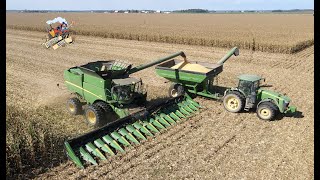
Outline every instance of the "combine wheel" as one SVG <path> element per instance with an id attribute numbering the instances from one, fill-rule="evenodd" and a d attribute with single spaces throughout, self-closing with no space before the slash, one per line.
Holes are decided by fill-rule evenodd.
<path id="1" fill-rule="evenodd" d="M 82 113 L 82 105 L 79 99 L 77 98 L 70 98 L 67 102 L 67 108 L 70 113 L 74 115 L 77 115 Z"/>
<path id="2" fill-rule="evenodd" d="M 99 101 L 93 104 L 97 106 L 99 107 L 100 107 L 100 108 L 103 112 L 103 117 L 106 118 L 107 118 L 107 113 L 112 112 L 112 110 L 110 106 L 106 103 L 102 101 Z"/>
<path id="3" fill-rule="evenodd" d="M 179 84 L 172 84 L 170 87 L 168 92 L 170 97 L 177 97 L 185 94 L 185 92 L 183 86 Z"/>
<path id="4" fill-rule="evenodd" d="M 240 92 L 234 91 L 232 91 L 226 95 L 223 99 L 223 104 L 225 109 L 230 112 L 237 113 L 241 111 L 244 107 L 244 104 L 245 98 Z"/>
<path id="5" fill-rule="evenodd" d="M 143 97 L 138 97 L 140 98 L 136 100 L 136 104 L 140 106 L 142 106 L 146 104 L 146 96 L 141 96 Z"/>
<path id="6" fill-rule="evenodd" d="M 91 126 L 99 127 L 99 126 L 103 124 L 104 113 L 102 108 L 99 106 L 95 104 L 91 105 L 87 105 L 89 106 L 85 109 L 85 116 L 87 123 Z"/>
<path id="7" fill-rule="evenodd" d="M 263 120 L 273 120 L 275 117 L 278 111 L 278 108 L 274 103 L 270 102 L 265 102 L 261 103 L 258 107 L 256 111 L 258 117 Z"/>

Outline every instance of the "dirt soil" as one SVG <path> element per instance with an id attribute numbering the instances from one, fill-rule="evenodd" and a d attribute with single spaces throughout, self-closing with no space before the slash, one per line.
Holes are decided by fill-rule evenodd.
<path id="1" fill-rule="evenodd" d="M 218 84 L 228 86 L 237 86 L 237 75 L 244 73 L 263 75 L 266 79 L 266 83 L 272 85 L 271 89 L 287 94 L 292 100 L 292 104 L 297 106 L 302 115 L 294 117 L 279 117 L 277 121 L 267 122 L 259 120 L 254 112 L 235 114 L 226 112 L 220 102 L 201 98 L 194 99 L 206 108 L 196 116 L 143 143 L 137 147 L 128 149 L 125 154 L 121 154 L 102 162 L 97 166 L 91 166 L 83 170 L 77 169 L 74 164 L 69 161 L 63 162 L 58 166 L 48 169 L 44 174 L 38 174 L 35 178 L 44 179 L 106 179 L 252 179 L 314 179 L 314 173 L 314 135 L 314 46 L 292 55 L 255 52 L 240 49 L 240 55 L 229 59 L 224 66 L 224 71 L 219 75 Z M 94 37 L 77 36 L 74 44 L 55 50 L 42 48 L 44 33 L 21 31 L 7 29 L 6 42 L 6 76 L 7 104 L 29 108 L 34 108 L 40 106 L 63 105 L 69 95 L 68 91 L 57 88 L 57 82 L 63 89 L 63 71 L 68 68 L 95 60 L 110 59 L 125 60 L 136 65 L 142 64 L 171 54 L 181 50 L 185 52 L 189 60 L 195 60 L 214 63 L 224 56 L 228 49 L 194 46 L 98 38 Z M 148 100 L 167 96 L 167 90 L 170 84 L 161 77 L 157 77 L 153 67 L 137 73 L 132 76 L 140 78 L 148 85 Z M 81 123 L 79 127 L 85 126 Z"/>

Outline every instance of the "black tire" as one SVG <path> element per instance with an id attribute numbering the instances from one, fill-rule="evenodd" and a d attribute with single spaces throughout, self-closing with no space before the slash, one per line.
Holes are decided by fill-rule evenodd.
<path id="1" fill-rule="evenodd" d="M 99 102 L 94 103 L 95 105 L 100 107 L 103 111 L 103 112 L 106 116 L 107 113 L 112 111 L 111 107 L 106 103 L 102 101 L 97 101 Z"/>
<path id="2" fill-rule="evenodd" d="M 146 101 L 147 94 L 146 94 L 144 95 L 143 95 L 139 97 L 136 99 L 136 103 L 138 106 L 142 106 L 145 105 L 147 100 Z"/>
<path id="3" fill-rule="evenodd" d="M 79 99 L 77 98 L 70 98 L 67 102 L 67 108 L 70 113 L 74 115 L 78 115 L 83 113 L 82 106 L 82 105 Z"/>
<path id="4" fill-rule="evenodd" d="M 185 91 L 182 85 L 178 84 L 172 84 L 169 89 L 168 93 L 170 97 L 176 97 L 181 96 L 185 94 Z"/>
<path id="5" fill-rule="evenodd" d="M 263 102 L 258 106 L 256 111 L 257 115 L 261 120 L 265 120 L 269 121 L 274 120 L 275 116 L 277 115 L 279 110 L 278 111 L 278 107 L 273 103 L 268 101 L 269 102 Z"/>
<path id="6" fill-rule="evenodd" d="M 237 91 L 229 91 L 223 98 L 223 102 L 224 108 L 228 111 L 233 113 L 237 113 L 243 110 L 245 103 L 245 99 L 244 95 Z"/>
<path id="7" fill-rule="evenodd" d="M 104 124 L 104 114 L 103 109 L 98 106 L 95 104 L 91 105 L 89 105 L 86 107 L 84 115 L 87 122 L 89 126 L 99 127 Z"/>

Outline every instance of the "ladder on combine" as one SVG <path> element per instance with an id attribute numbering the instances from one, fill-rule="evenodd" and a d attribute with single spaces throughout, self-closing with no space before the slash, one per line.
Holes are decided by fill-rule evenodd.
<path id="1" fill-rule="evenodd" d="M 187 95 L 169 99 L 123 118 L 117 120 L 91 132 L 75 138 L 65 141 L 65 149 L 68 157 L 80 168 L 85 168 L 84 163 L 97 165 L 99 160 L 105 160 L 116 154 L 125 152 L 125 147 L 137 145 L 146 140 L 148 136 L 151 137 L 176 124 L 193 115 L 198 112 L 201 106 Z"/>

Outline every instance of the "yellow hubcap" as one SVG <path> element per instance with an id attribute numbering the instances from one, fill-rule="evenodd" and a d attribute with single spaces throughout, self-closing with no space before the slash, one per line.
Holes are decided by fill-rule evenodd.
<path id="1" fill-rule="evenodd" d="M 266 109 L 264 108 L 259 111 L 261 112 L 259 112 L 261 117 L 266 119 L 270 117 L 271 113 L 269 109 Z"/>
<path id="2" fill-rule="evenodd" d="M 72 104 L 70 102 L 68 106 L 70 111 L 73 112 L 75 111 L 75 106 Z"/>
<path id="3" fill-rule="evenodd" d="M 173 97 L 177 97 L 178 95 L 178 93 L 176 89 L 172 89 L 171 92 L 171 96 Z"/>
<path id="4" fill-rule="evenodd" d="M 231 97 L 227 99 L 227 104 L 228 108 L 232 110 L 236 110 L 239 106 L 240 103 L 239 103 L 238 99 L 234 98 L 235 97 Z"/>
<path id="5" fill-rule="evenodd" d="M 88 110 L 86 114 L 87 116 L 88 121 L 92 124 L 95 124 L 96 122 L 96 117 L 95 113 L 91 110 Z"/>

